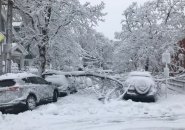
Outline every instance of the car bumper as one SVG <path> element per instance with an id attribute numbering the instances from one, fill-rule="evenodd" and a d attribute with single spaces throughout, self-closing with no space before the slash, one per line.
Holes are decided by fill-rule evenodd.
<path id="1" fill-rule="evenodd" d="M 68 95 L 68 93 L 63 91 L 62 91 L 60 92 L 59 93 L 59 97 L 64 97 Z"/>
<path id="2" fill-rule="evenodd" d="M 156 99 L 156 94 L 152 92 L 153 93 L 149 93 L 145 95 L 139 95 L 141 94 L 127 92 L 124 96 L 123 98 L 127 100 L 130 99 L 134 100 L 135 101 L 155 101 Z"/>
<path id="3" fill-rule="evenodd" d="M 10 108 L 18 106 L 25 106 L 26 104 L 26 99 L 17 99 L 19 100 L 15 100 L 7 103 L 0 103 L 0 110 L 3 109 Z"/>
<path id="4" fill-rule="evenodd" d="M 62 87 L 58 87 L 58 92 L 59 96 L 58 94 L 59 97 L 63 97 L 68 95 L 67 89 L 65 89 Z"/>
<path id="5" fill-rule="evenodd" d="M 69 87 L 66 89 L 58 87 L 59 95 L 61 97 L 68 96 L 66 95 L 72 94 L 77 92 L 76 88 L 74 87 Z"/>

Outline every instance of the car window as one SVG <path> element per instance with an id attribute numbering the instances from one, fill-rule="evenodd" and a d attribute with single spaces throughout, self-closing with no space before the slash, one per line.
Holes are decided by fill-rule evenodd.
<path id="1" fill-rule="evenodd" d="M 9 87 L 15 85 L 17 83 L 12 79 L 8 79 L 4 80 L 1 80 L 0 83 L 0 87 Z"/>
<path id="2" fill-rule="evenodd" d="M 36 79 L 39 85 L 40 84 L 48 84 L 48 82 L 43 79 L 39 77 L 36 78 Z"/>
<path id="3" fill-rule="evenodd" d="M 26 83 L 31 83 L 31 81 L 27 78 L 23 78 L 22 80 Z"/>
<path id="4" fill-rule="evenodd" d="M 55 73 L 49 73 L 47 74 L 48 73 L 44 74 L 43 73 L 42 78 L 46 79 L 45 78 L 49 76 L 56 75 Z"/>
<path id="5" fill-rule="evenodd" d="M 37 82 L 37 77 L 28 77 L 27 79 L 29 83 L 35 84 L 39 84 L 38 80 Z"/>
<path id="6" fill-rule="evenodd" d="M 30 77 L 22 79 L 25 83 L 39 84 L 48 84 L 48 82 L 43 79 L 39 77 Z"/>

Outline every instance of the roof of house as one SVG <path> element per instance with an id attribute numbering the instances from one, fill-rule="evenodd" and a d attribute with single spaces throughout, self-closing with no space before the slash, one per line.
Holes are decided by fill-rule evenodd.
<path id="1" fill-rule="evenodd" d="M 12 48 L 11 49 L 12 55 L 15 51 L 20 50 L 18 51 L 24 55 L 24 56 L 28 55 L 28 52 L 27 51 L 21 44 L 17 43 L 12 43 Z"/>

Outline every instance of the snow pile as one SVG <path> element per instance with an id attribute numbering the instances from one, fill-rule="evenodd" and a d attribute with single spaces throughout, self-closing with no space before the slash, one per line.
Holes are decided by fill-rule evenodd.
<path id="1" fill-rule="evenodd" d="M 52 105 L 45 108 L 45 112 L 49 114 L 50 114 L 54 111 L 60 115 L 65 116 L 71 116 L 74 118 L 79 118 L 79 116 L 84 118 L 88 118 L 92 116 L 97 116 L 95 117 L 103 118 L 107 116 L 118 117 L 126 118 L 127 117 L 141 117 L 154 118 L 152 117 L 158 118 L 162 117 L 166 118 L 170 117 L 179 116 L 183 113 L 185 116 L 185 103 L 181 103 L 176 101 L 178 99 L 182 101 L 183 96 L 181 95 L 177 96 L 171 95 L 166 99 L 166 98 L 161 99 L 156 103 L 147 103 L 135 102 L 131 100 L 126 101 L 120 100 L 122 101 L 114 101 L 108 102 L 104 104 L 96 99 L 98 98 L 94 96 L 96 95 L 90 94 L 83 94 L 85 95 L 75 94 L 77 95 L 72 95 L 64 98 L 64 100 L 60 100 L 57 104 L 57 108 L 53 103 Z"/>
<path id="2" fill-rule="evenodd" d="M 62 98 L 56 103 L 49 104 L 40 106 L 36 110 L 32 111 L 28 111 L 15 115 L 6 114 L 3 118 L 0 114 L 0 129 L 12 130 L 16 128 L 18 130 L 29 130 L 34 128 L 36 130 L 52 130 L 50 129 L 61 130 L 61 128 L 68 130 L 85 130 L 89 129 L 94 130 L 111 130 L 115 129 L 118 130 L 122 130 L 132 128 L 180 128 L 185 128 L 185 102 L 183 102 L 185 95 L 168 95 L 168 98 L 159 99 L 156 103 L 148 103 L 134 102 L 130 100 L 126 101 L 112 101 L 105 104 L 97 100 L 97 97 L 93 93 L 89 92 L 82 92 Z"/>
<path id="3" fill-rule="evenodd" d="M 60 103 L 62 103 L 60 108 L 61 112 L 60 114 L 63 116 L 73 116 L 74 119 L 76 115 L 78 117 L 80 114 L 80 117 L 84 117 L 84 118 L 96 113 L 97 113 L 98 108 L 100 110 L 103 105 L 102 103 L 98 101 L 96 97 L 91 95 L 89 95 L 89 96 L 85 94 L 81 96 L 79 94 L 78 96 L 74 95 L 69 96 L 62 101 L 61 99 L 59 102 Z M 88 103 L 87 101 L 88 99 Z"/>
<path id="4" fill-rule="evenodd" d="M 45 110 L 43 110 L 43 114 L 49 114 L 54 115 L 58 115 L 59 113 L 58 107 L 54 104 L 50 104 L 48 105 L 47 105 Z"/>
<path id="5" fill-rule="evenodd" d="M 3 120 L 3 116 L 1 111 L 0 113 L 0 122 L 4 121 Z"/>

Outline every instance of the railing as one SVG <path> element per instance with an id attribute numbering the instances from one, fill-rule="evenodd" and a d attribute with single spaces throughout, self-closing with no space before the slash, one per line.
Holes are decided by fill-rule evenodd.
<path id="1" fill-rule="evenodd" d="M 173 92 L 180 93 L 185 93 L 185 80 L 181 79 L 178 79 L 183 77 L 171 77 L 167 79 L 167 84 L 168 90 Z M 159 89 L 161 88 L 162 84 L 166 84 L 166 80 L 164 79 L 155 79 L 157 85 Z"/>
<path id="2" fill-rule="evenodd" d="M 169 86 L 170 84 L 169 88 L 172 89 L 173 89 L 182 93 L 184 93 L 185 91 L 185 80 L 179 79 L 172 79 L 168 80 L 168 82 Z"/>

